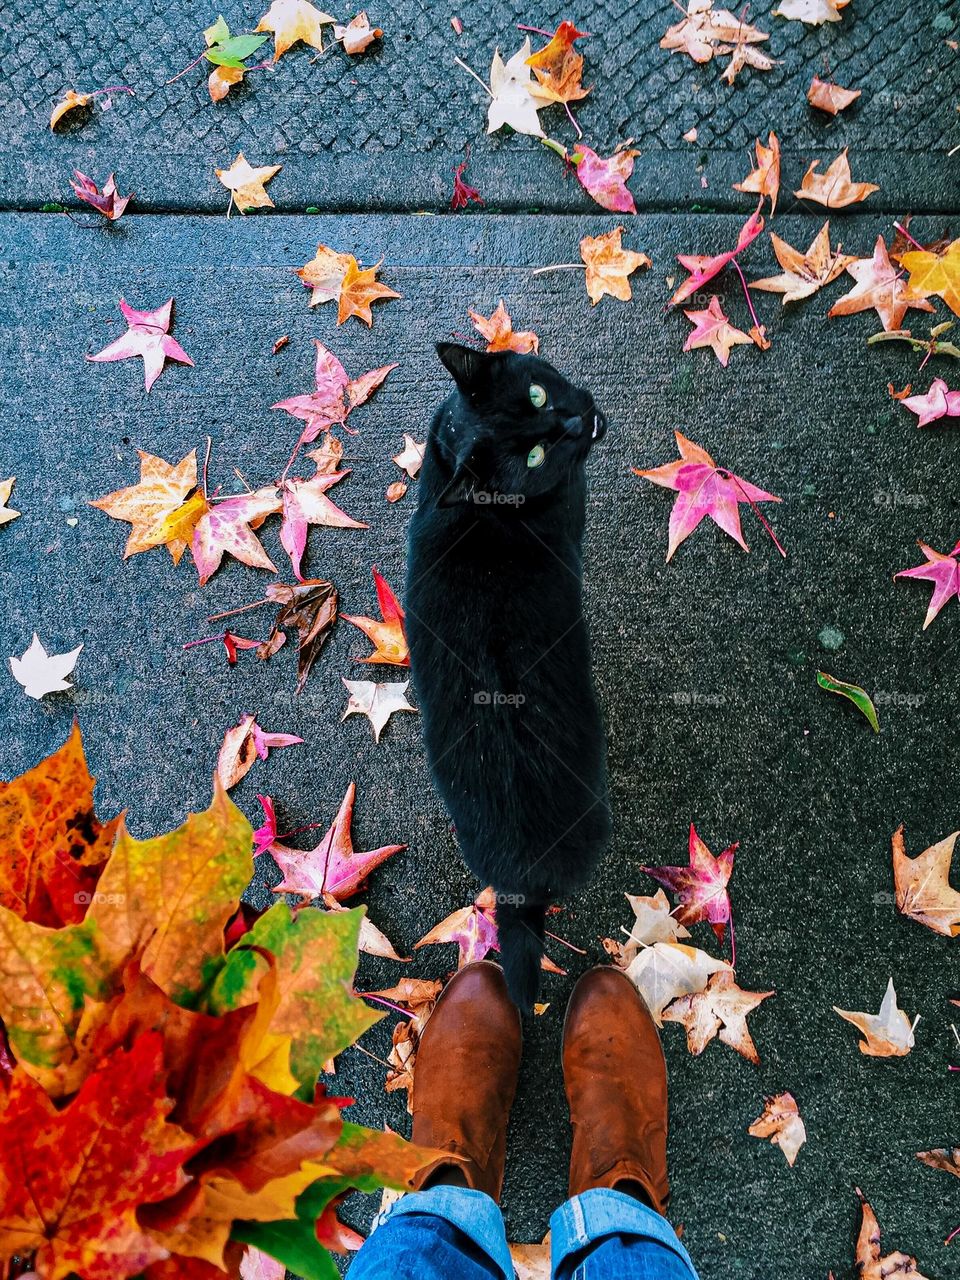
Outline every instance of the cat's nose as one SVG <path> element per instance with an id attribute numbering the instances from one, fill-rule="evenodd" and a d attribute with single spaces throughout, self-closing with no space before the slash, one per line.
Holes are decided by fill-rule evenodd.
<path id="1" fill-rule="evenodd" d="M 599 410 L 595 410 L 593 414 L 593 421 L 591 433 L 591 440 L 595 442 L 603 438 L 607 430 L 607 419 Z"/>

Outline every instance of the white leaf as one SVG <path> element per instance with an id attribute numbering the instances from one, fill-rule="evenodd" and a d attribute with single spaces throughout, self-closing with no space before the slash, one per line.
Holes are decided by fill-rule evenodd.
<path id="1" fill-rule="evenodd" d="M 73 671 L 84 644 L 67 653 L 56 655 L 49 655 L 35 632 L 31 644 L 21 658 L 11 656 L 9 660 L 12 673 L 29 697 L 40 699 L 47 694 L 71 689 L 74 685 L 66 679 Z"/>

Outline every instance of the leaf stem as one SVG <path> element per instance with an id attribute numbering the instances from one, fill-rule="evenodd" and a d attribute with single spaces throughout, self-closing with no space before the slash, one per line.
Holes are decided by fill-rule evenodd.
<path id="1" fill-rule="evenodd" d="M 495 97 L 493 92 L 477 73 L 462 60 L 458 57 L 454 57 L 454 62 L 459 66 L 466 71 L 481 85 L 491 98 Z"/>
<path id="2" fill-rule="evenodd" d="M 576 132 L 579 140 L 583 138 L 583 132 L 575 118 L 568 102 L 564 102 L 563 104 L 571 124 Z"/>
<path id="3" fill-rule="evenodd" d="M 896 229 L 913 245 L 919 250 L 924 251 L 924 246 L 917 241 L 900 222 L 895 220 L 893 224 Z"/>
<path id="4" fill-rule="evenodd" d="M 217 621 L 243 613 L 272 602 L 266 599 L 252 603 L 209 616 L 206 620 L 209 623 Z"/>
<path id="5" fill-rule="evenodd" d="M 164 82 L 165 87 L 170 85 L 175 82 L 197 65 L 205 56 L 206 50 L 204 50 L 180 72 L 173 77 Z"/>
<path id="6" fill-rule="evenodd" d="M 533 276 L 559 270 L 585 270 L 585 263 L 577 264 L 553 264 L 532 270 L 530 274 Z"/>
<path id="7" fill-rule="evenodd" d="M 760 322 L 755 311 L 744 274 L 735 257 L 730 261 L 737 273 L 741 284 L 754 325 L 758 331 L 762 333 L 763 327 Z"/>
<path id="8" fill-rule="evenodd" d="M 415 1016 L 412 1011 L 405 1009 L 401 1006 L 383 997 L 377 995 L 361 992 L 356 993 L 365 999 L 374 1001 L 391 1009 L 410 1020 Z"/>
<path id="9" fill-rule="evenodd" d="M 578 947 L 560 936 L 555 934 L 548 930 L 545 930 L 545 935 L 578 954 L 583 955 L 587 954 L 586 950 Z"/>

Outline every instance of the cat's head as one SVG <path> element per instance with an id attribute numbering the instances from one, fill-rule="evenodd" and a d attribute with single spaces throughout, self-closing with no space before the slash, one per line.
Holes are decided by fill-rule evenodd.
<path id="1" fill-rule="evenodd" d="M 518 502 L 545 496 L 568 481 L 572 469 L 581 467 L 594 443 L 601 439 L 608 425 L 589 391 L 574 385 L 547 362 L 534 355 L 509 352 L 488 353 L 452 343 L 437 343 L 438 355 L 455 380 L 467 412 L 450 414 L 439 430 L 437 441 L 443 462 L 449 467 L 450 479 L 438 502 L 445 507 L 461 502 L 509 504 L 511 497 Z"/>

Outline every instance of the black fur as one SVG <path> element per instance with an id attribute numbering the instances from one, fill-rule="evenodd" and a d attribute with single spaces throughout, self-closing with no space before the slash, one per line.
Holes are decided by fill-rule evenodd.
<path id="1" fill-rule="evenodd" d="M 585 885 L 610 837 L 604 733 L 591 679 L 588 635 L 581 604 L 581 545 L 585 515 L 584 462 L 607 425 L 588 392 L 573 385 L 547 363 L 532 355 L 490 354 L 441 343 L 437 352 L 458 383 L 431 423 L 420 482 L 420 504 L 411 524 L 407 593 L 407 629 L 429 763 L 438 789 L 454 821 L 463 856 L 474 874 L 497 890 L 499 935 L 505 973 L 512 998 L 527 1011 L 537 997 L 546 905 Z M 531 384 L 544 388 L 548 403 L 539 409 L 531 402 Z M 527 462 L 537 445 L 545 451 L 542 465 Z"/>

